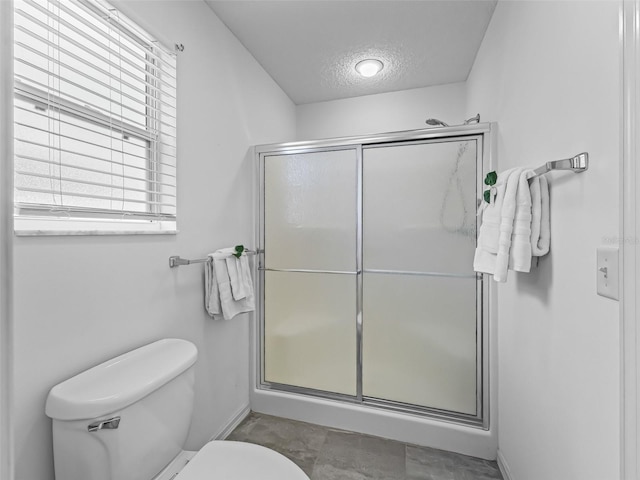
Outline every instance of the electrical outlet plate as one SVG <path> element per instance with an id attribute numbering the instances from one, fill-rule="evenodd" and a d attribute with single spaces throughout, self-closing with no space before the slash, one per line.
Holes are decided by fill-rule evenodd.
<path id="1" fill-rule="evenodd" d="M 617 300 L 619 299 L 619 252 L 617 247 L 599 247 L 597 250 L 597 293 L 602 296 Z"/>

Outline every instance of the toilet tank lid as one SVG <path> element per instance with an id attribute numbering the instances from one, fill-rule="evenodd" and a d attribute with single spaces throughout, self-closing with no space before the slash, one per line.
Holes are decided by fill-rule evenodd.
<path id="1" fill-rule="evenodd" d="M 126 353 L 87 370 L 53 387 L 48 395 L 45 411 L 49 417 L 59 420 L 71 420 L 90 419 L 112 413 L 130 405 L 151 393 L 182 373 L 195 363 L 197 356 L 197 349 L 193 343 L 180 339 L 163 339 Z"/>

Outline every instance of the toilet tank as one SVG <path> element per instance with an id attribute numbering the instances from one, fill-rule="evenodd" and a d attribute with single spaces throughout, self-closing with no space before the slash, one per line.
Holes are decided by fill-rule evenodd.
<path id="1" fill-rule="evenodd" d="M 194 396 L 194 366 L 197 356 L 197 348 L 190 342 L 178 339 L 164 339 L 126 353 L 81 373 L 53 387 L 46 401 L 46 414 L 53 419 L 53 437 L 56 480 L 150 480 L 168 464 L 182 450 L 190 426 Z"/>

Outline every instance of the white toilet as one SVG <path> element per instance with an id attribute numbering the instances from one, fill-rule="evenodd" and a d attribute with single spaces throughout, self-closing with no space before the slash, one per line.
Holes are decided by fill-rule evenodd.
<path id="1" fill-rule="evenodd" d="M 306 474 L 290 460 L 278 453 L 265 447 L 241 442 L 211 441 L 197 453 L 182 450 L 189 428 L 193 409 L 194 389 L 194 366 L 197 356 L 197 348 L 190 342 L 178 339 L 164 339 L 129 352 L 90 369 L 52 388 L 47 399 L 46 414 L 53 419 L 53 437 L 56 480 L 309 480 Z"/>

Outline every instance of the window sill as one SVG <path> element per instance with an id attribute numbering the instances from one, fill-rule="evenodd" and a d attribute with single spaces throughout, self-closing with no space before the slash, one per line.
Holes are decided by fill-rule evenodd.
<path id="1" fill-rule="evenodd" d="M 176 222 L 164 221 L 116 220 L 92 219 L 64 219 L 41 217 L 31 217 L 15 216 L 14 221 L 14 236 L 93 236 L 116 235 L 174 235 L 178 233 Z"/>

